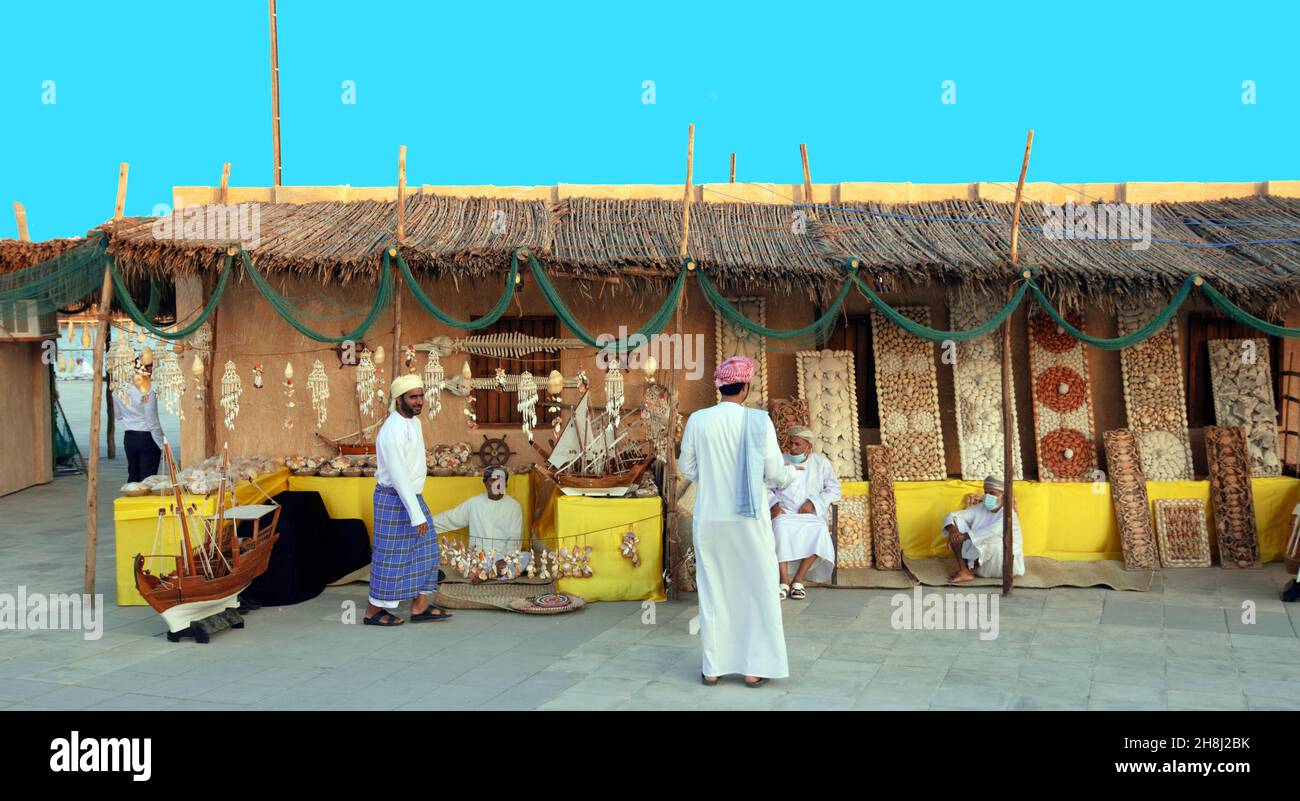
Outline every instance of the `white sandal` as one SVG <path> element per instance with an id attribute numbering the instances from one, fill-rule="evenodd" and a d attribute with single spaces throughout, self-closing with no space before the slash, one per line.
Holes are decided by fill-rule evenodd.
<path id="1" fill-rule="evenodd" d="M 785 600 L 789 596 L 790 592 L 790 585 L 783 583 L 779 584 L 779 600 Z"/>
<path id="2" fill-rule="evenodd" d="M 806 590 L 803 584 L 796 581 L 792 586 L 790 592 L 790 598 L 797 600 L 804 600 L 807 596 Z"/>

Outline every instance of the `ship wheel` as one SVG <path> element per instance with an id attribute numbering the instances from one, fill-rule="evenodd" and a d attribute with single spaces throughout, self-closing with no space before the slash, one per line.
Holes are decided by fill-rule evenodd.
<path id="1" fill-rule="evenodd" d="M 482 468 L 505 466 L 510 457 L 514 455 L 505 438 L 489 438 L 484 434 L 484 441 L 477 452 Z"/>

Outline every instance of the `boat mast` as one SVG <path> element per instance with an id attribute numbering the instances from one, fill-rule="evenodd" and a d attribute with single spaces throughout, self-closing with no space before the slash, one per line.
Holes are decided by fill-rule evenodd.
<path id="1" fill-rule="evenodd" d="M 164 437 L 163 451 L 176 502 L 176 512 L 179 518 L 181 527 L 181 541 L 184 565 L 187 573 L 194 576 L 197 572 L 190 544 L 187 517 L 182 498 L 181 488 L 176 482 L 177 478 L 175 465 L 169 444 Z"/>
<path id="2" fill-rule="evenodd" d="M 218 496 L 218 509 L 215 533 L 216 549 L 219 553 L 222 546 L 226 492 L 229 464 L 229 456 L 228 441 L 223 446 L 223 455 L 221 475 Z M 231 539 L 232 551 L 231 571 L 234 572 L 238 568 L 239 560 L 239 543 L 237 533 L 237 521 L 232 525 L 232 535 Z"/>

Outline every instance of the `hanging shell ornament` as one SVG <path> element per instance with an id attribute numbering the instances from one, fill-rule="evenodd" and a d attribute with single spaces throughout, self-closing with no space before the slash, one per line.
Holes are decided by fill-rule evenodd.
<path id="1" fill-rule="evenodd" d="M 616 364 L 611 362 L 605 377 L 606 413 L 611 430 L 616 430 L 620 424 L 622 408 L 624 401 L 624 381 L 622 373 Z"/>
<path id="2" fill-rule="evenodd" d="M 549 394 L 553 396 L 560 396 L 563 390 L 565 380 L 563 374 L 558 370 L 553 370 L 549 373 L 547 386 Z"/>
<path id="3" fill-rule="evenodd" d="M 308 378 L 308 387 L 311 394 L 311 404 L 316 416 L 316 427 L 321 429 L 327 418 L 327 401 L 329 397 L 329 381 L 321 360 L 316 359 Z"/>
<path id="4" fill-rule="evenodd" d="M 654 383 L 658 365 L 655 357 L 651 355 L 646 358 L 643 367 L 644 376 L 647 383 Z"/>
<path id="5" fill-rule="evenodd" d="M 408 344 L 403 346 L 403 363 L 405 368 L 408 373 L 415 373 L 416 351 L 412 345 Z"/>
<path id="6" fill-rule="evenodd" d="M 62 354 L 60 354 L 59 365 L 59 371 L 67 373 L 68 369 L 68 364 L 66 352 Z"/>
<path id="7" fill-rule="evenodd" d="M 472 392 L 470 391 L 466 398 L 466 404 L 463 412 L 467 419 L 466 424 L 468 428 L 472 430 L 477 428 L 477 419 L 475 411 L 475 405 L 476 399 Z M 472 385 L 473 375 L 467 359 L 461 370 L 462 384 L 467 390 L 472 390 Z"/>
<path id="8" fill-rule="evenodd" d="M 558 439 L 562 430 L 561 407 L 558 405 L 562 396 L 565 380 L 563 374 L 558 370 L 552 370 L 548 378 L 547 388 L 550 398 L 550 404 L 547 410 L 551 418 L 554 434 Z"/>
<path id="9" fill-rule="evenodd" d="M 87 323 L 82 325 L 81 348 L 90 348 L 91 342 L 89 335 L 89 324 Z"/>
<path id="10" fill-rule="evenodd" d="M 154 354 L 152 348 L 146 345 L 142 350 L 140 354 L 140 363 L 146 366 L 152 366 L 154 363 Z"/>
<path id="11" fill-rule="evenodd" d="M 426 363 L 423 374 L 423 381 L 429 408 L 427 414 L 430 420 L 437 416 L 442 408 L 441 393 L 444 388 L 445 372 L 436 353 L 431 352 Z"/>
<path id="12" fill-rule="evenodd" d="M 136 334 L 136 342 L 140 344 L 144 344 L 147 340 L 145 332 L 143 326 Z"/>
<path id="13" fill-rule="evenodd" d="M 506 391 L 507 381 L 507 375 L 504 367 L 499 366 L 495 368 L 494 377 L 495 387 L 497 391 L 502 392 Z"/>
<path id="14" fill-rule="evenodd" d="M 67 320 L 67 332 L 66 339 L 69 344 L 73 344 L 75 342 L 74 335 L 74 324 L 72 320 Z"/>
<path id="15" fill-rule="evenodd" d="M 356 389 L 360 412 L 368 416 L 372 415 L 374 410 L 377 384 L 376 371 L 371 352 L 366 348 L 361 354 L 356 370 Z"/>
<path id="16" fill-rule="evenodd" d="M 228 430 L 233 430 L 233 423 L 240 410 L 239 399 L 243 392 L 242 382 L 233 361 L 227 361 L 221 380 L 221 392 L 219 402 L 224 411 L 223 423 Z"/>
<path id="17" fill-rule="evenodd" d="M 536 426 L 537 421 L 536 408 L 538 401 L 538 387 L 530 371 L 523 371 L 520 376 L 517 395 L 518 399 L 516 409 L 521 412 L 523 420 L 521 428 L 526 435 L 530 444 L 534 441 L 532 429 Z"/>
<path id="18" fill-rule="evenodd" d="M 169 413 L 178 415 L 183 420 L 183 407 L 181 400 L 185 386 L 184 378 L 180 368 L 178 355 L 173 351 L 165 350 L 160 357 L 153 373 L 154 382 L 157 388 L 158 398 Z"/>
<path id="19" fill-rule="evenodd" d="M 576 379 L 578 383 L 579 396 L 585 395 L 589 388 L 589 378 L 584 368 L 580 368 L 577 374 Z"/>
<path id="20" fill-rule="evenodd" d="M 111 389 L 123 403 L 129 404 L 130 400 L 126 392 L 131 383 L 134 373 L 135 354 L 128 341 L 127 337 L 123 336 L 115 338 L 108 352 L 106 365 Z"/>
<path id="21" fill-rule="evenodd" d="M 380 345 L 374 350 L 373 357 L 373 361 L 376 367 L 380 367 L 384 362 L 386 357 L 384 347 Z"/>
<path id="22" fill-rule="evenodd" d="M 256 363 L 253 368 L 253 387 L 256 389 L 261 389 L 264 385 L 264 366 L 260 363 Z"/>
<path id="23" fill-rule="evenodd" d="M 292 364 L 286 361 L 286 366 L 284 370 L 284 381 L 283 385 L 286 399 L 286 415 L 283 427 L 287 430 L 293 429 L 293 421 L 292 417 L 296 404 L 294 400 L 294 382 L 293 384 L 294 370 Z"/>

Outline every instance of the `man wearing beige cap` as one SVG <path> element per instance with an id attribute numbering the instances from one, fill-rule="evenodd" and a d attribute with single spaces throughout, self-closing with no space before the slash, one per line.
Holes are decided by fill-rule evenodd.
<path id="1" fill-rule="evenodd" d="M 998 578 L 1002 576 L 1004 551 L 1003 544 L 1003 482 L 989 475 L 984 481 L 982 502 L 946 516 L 943 526 L 943 532 L 959 568 L 949 579 L 951 583 L 964 583 L 972 581 L 977 577 Z M 1013 507 L 1012 514 L 1013 538 L 1013 576 L 1024 575 L 1025 570 L 1019 519 Z"/>

